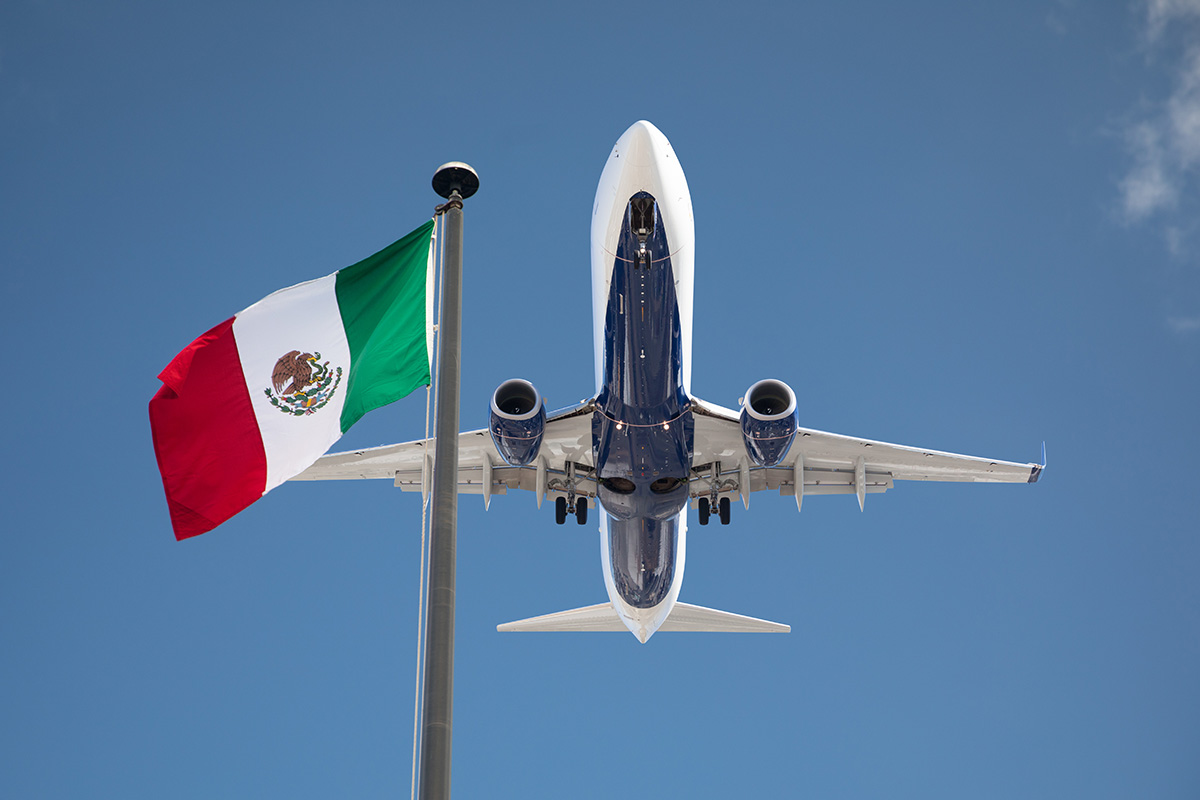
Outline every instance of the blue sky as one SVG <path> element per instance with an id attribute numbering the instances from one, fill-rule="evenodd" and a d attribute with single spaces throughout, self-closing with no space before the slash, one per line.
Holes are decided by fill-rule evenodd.
<path id="1" fill-rule="evenodd" d="M 162 366 L 195 336 L 273 290 L 347 266 L 419 225 L 437 202 L 428 182 L 438 163 L 468 160 L 483 180 L 467 209 L 462 421 L 482 427 L 491 390 L 506 377 L 527 377 L 558 407 L 591 394 L 588 222 L 596 182 L 612 142 L 637 118 L 651 119 L 671 140 L 689 178 L 697 223 L 694 393 L 728 406 L 761 377 L 783 377 L 797 390 L 803 426 L 938 449 L 1032 462 L 1046 440 L 1051 464 L 1038 486 L 902 484 L 858 510 L 853 497 L 812 498 L 798 516 L 791 499 L 759 494 L 729 527 L 692 528 L 683 600 L 790 623 L 789 636 L 659 635 L 644 647 L 628 635 L 498 635 L 495 624 L 603 600 L 597 535 L 535 510 L 533 497 L 465 498 L 460 509 L 454 788 L 459 797 L 792 796 L 831 798 L 1193 798 L 1200 794 L 1200 507 L 1195 486 L 1200 317 L 1200 2 L 1145 2 L 548 4 L 75 3 L 14 0 L 0 7 L 0 322 L 7 347 L 0 589 L 0 793 L 10 797 L 397 797 L 409 791 L 420 503 L 380 482 L 285 485 L 216 531 L 180 544 L 172 538 L 145 414 Z M 425 399 L 415 396 L 365 418 L 340 443 L 344 449 L 419 437 Z"/>

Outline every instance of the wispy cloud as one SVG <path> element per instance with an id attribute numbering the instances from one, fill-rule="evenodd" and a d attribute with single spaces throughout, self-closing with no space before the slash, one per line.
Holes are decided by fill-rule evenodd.
<path id="1" fill-rule="evenodd" d="M 1055 0 L 1045 17 L 1045 23 L 1051 31 L 1061 36 L 1067 35 L 1069 30 L 1066 18 L 1068 12 L 1073 10 L 1072 8 L 1075 4 L 1075 0 Z"/>
<path id="2" fill-rule="evenodd" d="M 1126 139 L 1134 160 L 1134 166 L 1122 180 L 1120 186 L 1125 217 L 1128 222 L 1140 222 L 1158 210 L 1174 206 L 1178 198 L 1177 180 L 1162 143 L 1163 133 L 1160 125 L 1142 121 L 1127 130 Z"/>
<path id="3" fill-rule="evenodd" d="M 1125 136 L 1133 164 L 1119 185 L 1124 216 L 1127 222 L 1136 223 L 1177 208 L 1182 193 L 1194 188 L 1200 173 L 1200 42 L 1185 47 L 1182 57 L 1172 65 L 1172 89 L 1169 97 L 1127 128 Z M 1145 40 L 1151 50 L 1159 48 L 1169 29 L 1179 25 L 1189 34 L 1200 34 L 1200 0 L 1147 0 Z"/>
<path id="4" fill-rule="evenodd" d="M 1167 106 L 1168 127 L 1172 143 L 1181 164 L 1184 168 L 1193 169 L 1200 161 L 1200 46 L 1193 46 L 1188 53 L 1185 63 L 1179 73 L 1176 88 L 1169 100 Z"/>
<path id="5" fill-rule="evenodd" d="M 1147 21 L 1146 36 L 1152 42 L 1156 42 L 1162 35 L 1170 23 L 1190 17 L 1200 17 L 1200 0 L 1147 0 Z"/>
<path id="6" fill-rule="evenodd" d="M 1186 334 L 1200 331 L 1200 317 L 1169 317 L 1167 320 L 1167 326 L 1176 333 L 1181 334 Z"/>
<path id="7" fill-rule="evenodd" d="M 1179 258 L 1183 257 L 1186 251 L 1185 244 L 1188 234 L 1188 230 L 1174 225 L 1168 225 L 1165 231 L 1165 236 L 1168 250 L 1172 256 Z"/>
<path id="8" fill-rule="evenodd" d="M 1200 207 L 1200 0 L 1142 0 L 1140 7 L 1145 12 L 1141 43 L 1149 63 L 1165 72 L 1169 88 L 1164 96 L 1146 98 L 1139 111 L 1129 117 L 1122 130 L 1129 157 L 1126 171 L 1118 183 L 1121 215 L 1126 224 L 1151 224 L 1162 233 L 1166 250 L 1181 271 L 1173 276 L 1172 283 L 1177 289 L 1166 302 L 1165 328 L 1178 336 L 1196 337 L 1200 332 L 1200 314 L 1196 314 L 1195 272 L 1192 253 L 1198 230 L 1196 210 Z"/>

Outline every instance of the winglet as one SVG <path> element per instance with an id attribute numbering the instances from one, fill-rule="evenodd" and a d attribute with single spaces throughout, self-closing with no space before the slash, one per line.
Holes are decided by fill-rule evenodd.
<path id="1" fill-rule="evenodd" d="M 1045 468 L 1047 464 L 1046 451 L 1046 444 L 1043 440 L 1041 463 L 1033 466 L 1028 482 L 1031 483 L 1037 483 L 1042 472 Z"/>

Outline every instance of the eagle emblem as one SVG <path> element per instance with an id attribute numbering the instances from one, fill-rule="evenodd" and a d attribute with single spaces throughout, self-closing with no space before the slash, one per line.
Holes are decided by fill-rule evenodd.
<path id="1" fill-rule="evenodd" d="M 329 361 L 321 362 L 321 354 L 315 351 L 311 353 L 292 350 L 278 359 L 272 371 L 271 380 L 273 388 L 265 389 L 265 394 L 273 405 L 284 413 L 299 416 L 311 414 L 325 406 L 333 396 L 340 384 L 343 372 L 341 366 L 331 369 Z"/>

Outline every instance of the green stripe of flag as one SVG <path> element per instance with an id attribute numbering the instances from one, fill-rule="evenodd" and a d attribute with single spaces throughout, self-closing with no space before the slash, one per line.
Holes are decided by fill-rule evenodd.
<path id="1" fill-rule="evenodd" d="M 346 398 L 339 427 L 343 433 L 367 412 L 406 396 L 415 389 L 430 383 L 426 309 L 427 271 L 434 221 L 430 221 L 378 253 L 337 272 L 335 292 L 351 356 Z"/>

